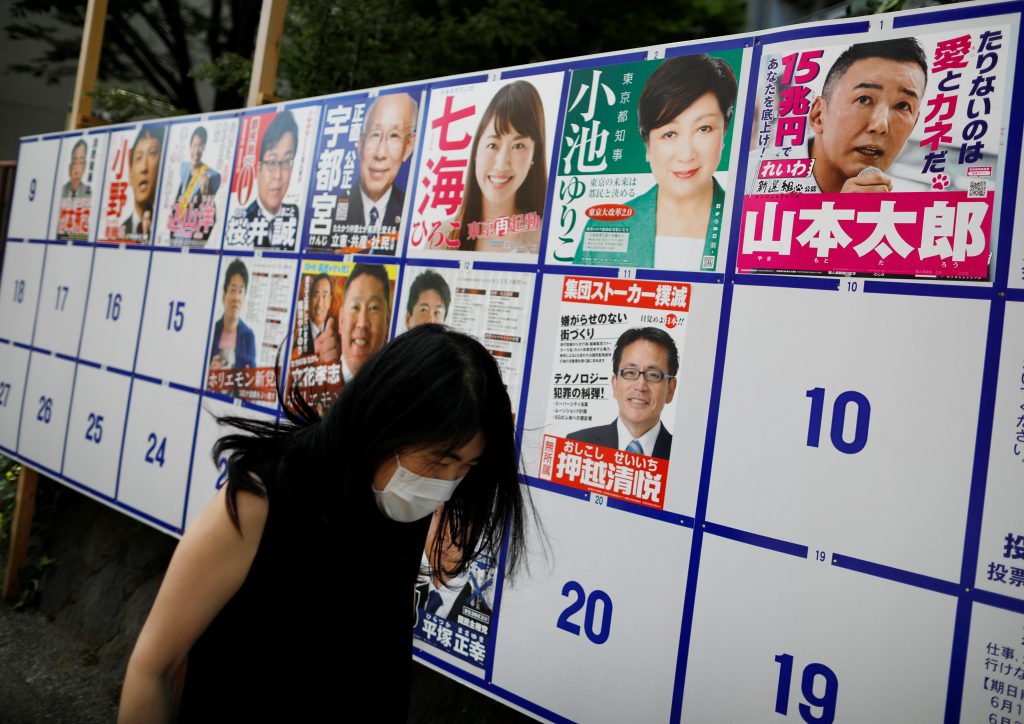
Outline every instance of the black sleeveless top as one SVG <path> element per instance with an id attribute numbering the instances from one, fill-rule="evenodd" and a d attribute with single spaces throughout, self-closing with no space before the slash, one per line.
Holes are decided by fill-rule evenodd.
<path id="1" fill-rule="evenodd" d="M 410 690 L 414 588 L 430 517 L 414 523 L 396 523 L 379 512 L 368 483 L 340 524 L 328 526 L 306 506 L 297 505 L 288 490 L 268 485 L 268 516 L 255 558 L 242 586 L 211 623 L 190 652 L 179 721 L 278 721 L 367 719 L 386 722 L 406 722 Z"/>

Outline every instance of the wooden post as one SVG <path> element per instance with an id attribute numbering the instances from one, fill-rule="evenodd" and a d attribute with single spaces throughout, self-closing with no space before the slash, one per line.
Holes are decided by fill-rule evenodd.
<path id="1" fill-rule="evenodd" d="M 287 0 L 263 0 L 255 47 L 252 73 L 247 101 L 247 106 L 255 106 L 278 100 L 274 94 L 281 42 L 287 5 Z"/>
<path id="2" fill-rule="evenodd" d="M 95 88 L 106 19 L 108 0 L 89 0 L 87 8 L 71 112 L 68 125 L 69 130 L 102 123 L 92 115 L 93 107 L 93 98 L 86 93 Z"/>
<path id="3" fill-rule="evenodd" d="M 38 474 L 34 469 L 21 465 L 10 538 L 10 542 L 3 582 L 3 598 L 14 598 L 20 594 L 19 570 L 24 566 L 27 556 L 31 526 L 34 512 Z"/>

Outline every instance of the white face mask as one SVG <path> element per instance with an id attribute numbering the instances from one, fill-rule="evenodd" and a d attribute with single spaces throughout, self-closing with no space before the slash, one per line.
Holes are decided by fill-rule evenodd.
<path id="1" fill-rule="evenodd" d="M 392 520 L 399 522 L 412 522 L 430 515 L 441 505 L 450 499 L 456 488 L 465 476 L 461 476 L 453 480 L 442 480 L 419 475 L 403 467 L 396 453 L 397 468 L 383 490 L 373 490 L 376 502 L 381 512 Z"/>

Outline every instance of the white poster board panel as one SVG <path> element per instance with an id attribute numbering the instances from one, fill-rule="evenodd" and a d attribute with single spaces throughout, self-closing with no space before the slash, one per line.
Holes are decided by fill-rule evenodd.
<path id="1" fill-rule="evenodd" d="M 1024 614 L 975 603 L 972 608 L 970 634 L 964 680 L 960 722 L 993 722 L 997 724 L 1016 724 L 1024 718 L 1024 657 L 1020 654 L 1024 648 Z"/>
<path id="2" fill-rule="evenodd" d="M 22 412 L 18 453 L 28 459 L 53 471 L 60 471 L 72 389 L 75 364 L 50 355 L 33 352 L 30 361 L 29 373 Z"/>
<path id="3" fill-rule="evenodd" d="M 118 493 L 119 501 L 176 529 L 181 528 L 198 400 L 196 395 L 165 386 L 160 386 L 136 379 L 132 387 L 129 414 L 122 454 Z"/>
<path id="4" fill-rule="evenodd" d="M 569 497 L 534 489 L 531 494 L 545 528 L 540 541 L 534 529 L 530 547 L 531 571 L 518 583 L 505 586 L 500 605 L 493 675 L 493 683 L 572 720 L 592 722 L 669 721 L 691 533 L 690 529 L 586 503 Z M 615 529 L 615 544 L 609 545 L 609 531 Z"/>
<path id="5" fill-rule="evenodd" d="M 154 252 L 156 256 L 151 267 L 136 365 L 136 372 L 196 388 L 200 387 L 218 260 L 214 255 L 169 252 L 165 253 Z"/>
<path id="6" fill-rule="evenodd" d="M 40 296 L 34 346 L 71 356 L 77 356 L 84 312 L 86 305 L 93 252 L 93 247 L 49 245 Z"/>
<path id="7" fill-rule="evenodd" d="M 97 492 L 112 498 L 115 494 L 125 417 L 127 413 L 130 382 L 129 377 L 79 364 L 76 377 L 62 473 L 67 477 Z"/>
<path id="8" fill-rule="evenodd" d="M 34 323 L 39 296 L 45 246 L 41 244 L 15 243 L 5 243 L 2 284 L 0 284 L 0 338 L 27 344 L 31 343 Z"/>
<path id="9" fill-rule="evenodd" d="M 221 487 L 227 482 L 227 456 L 222 456 L 215 464 L 212 458 L 212 447 L 222 436 L 236 432 L 232 427 L 218 425 L 217 418 L 227 416 L 235 416 L 272 422 L 275 417 L 240 405 L 233 405 L 217 400 L 206 398 L 201 402 L 193 455 L 192 471 L 188 494 L 188 503 L 186 511 L 186 528 L 195 520 Z"/>
<path id="10" fill-rule="evenodd" d="M 989 306 L 982 300 L 839 293 L 808 290 L 736 286 L 733 305 L 707 517 L 708 521 L 949 580 L 959 580 Z M 927 548 L 905 545 L 907 540 L 930 540 Z"/>
<path id="11" fill-rule="evenodd" d="M 702 460 L 721 309 L 722 290 L 719 284 L 673 283 L 672 287 L 685 286 L 688 291 L 688 312 L 677 315 L 673 333 L 678 339 L 679 366 L 673 400 L 665 404 L 661 422 L 672 435 L 670 462 L 662 510 L 694 515 Z M 545 275 L 539 308 L 550 312 L 537 316 L 532 374 L 521 449 L 524 468 L 529 475 L 539 477 L 545 435 L 573 434 L 572 428 L 550 420 L 559 412 L 552 405 L 559 378 L 571 375 L 574 371 L 558 363 L 559 357 L 576 353 L 561 350 L 561 341 L 578 333 L 586 335 L 587 320 L 575 326 L 574 321 L 590 315 L 572 313 L 562 299 L 565 280 L 572 276 Z M 669 329 L 668 317 L 674 315 L 660 311 L 640 310 L 610 333 L 595 325 L 593 340 L 599 336 L 612 341 L 624 330 L 653 325 Z M 614 389 L 602 389 L 610 384 L 606 381 L 591 387 L 605 396 L 601 401 L 583 400 L 570 402 L 593 406 L 601 411 L 592 424 L 604 423 L 622 409 L 615 399 Z M 612 344 L 608 344 L 609 357 L 598 369 L 598 374 L 612 377 Z M 594 307 L 593 312 L 599 315 L 608 310 L 617 316 L 623 311 L 612 307 Z M 568 326 L 562 322 L 568 317 Z"/>
<path id="12" fill-rule="evenodd" d="M 11 205 L 10 220 L 7 232 L 9 237 L 24 239 L 45 239 L 47 235 L 51 197 L 53 190 L 54 177 L 60 144 L 60 138 L 21 143 Z"/>
<path id="13" fill-rule="evenodd" d="M 139 322 L 142 311 L 151 254 L 143 249 L 107 247 L 96 248 L 79 358 L 131 372 L 134 363 Z"/>
<path id="14" fill-rule="evenodd" d="M 1024 302 L 1007 302 L 1005 312 L 987 482 L 976 575 L 976 586 L 993 592 L 1024 599 L 1024 506 L 1024 334 Z"/>
<path id="15" fill-rule="evenodd" d="M 87 134 L 66 136 L 62 138 L 51 209 L 48 239 L 95 240 L 99 219 L 99 207 L 109 133 L 102 132 Z"/>
<path id="16" fill-rule="evenodd" d="M 938 722 L 943 720 L 956 602 L 952 597 L 834 567 L 827 561 L 806 560 L 706 534 L 703 542 L 682 709 L 682 722 L 844 721 L 849 722 Z M 903 667 L 897 676 L 887 663 L 906 656 L 913 651 L 914 666 Z M 742 694 L 737 696 L 737 682 L 742 682 Z"/>
<path id="17" fill-rule="evenodd" d="M 0 445 L 12 451 L 16 449 L 18 432 L 29 357 L 29 351 L 9 344 L 0 344 Z"/>

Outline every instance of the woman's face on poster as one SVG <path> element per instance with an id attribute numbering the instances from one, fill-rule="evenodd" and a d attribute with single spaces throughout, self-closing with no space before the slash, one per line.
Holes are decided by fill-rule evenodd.
<path id="1" fill-rule="evenodd" d="M 707 192 L 712 182 L 712 175 L 718 167 L 724 145 L 725 117 L 715 96 L 711 93 L 706 93 L 666 124 L 651 130 L 647 141 L 647 154 L 652 173 L 659 186 L 659 193 L 683 200 Z"/>
<path id="2" fill-rule="evenodd" d="M 485 205 L 506 205 L 514 202 L 516 193 L 530 172 L 536 141 L 513 128 L 509 133 L 502 134 L 498 132 L 492 119 L 485 127 L 477 149 L 475 165 L 475 175 L 482 192 Z"/>

